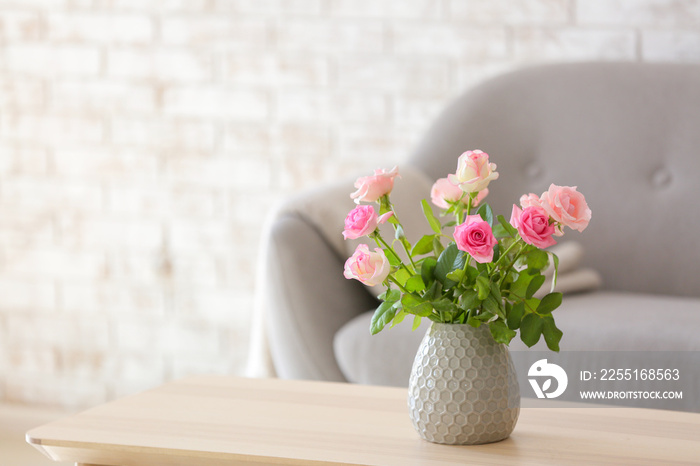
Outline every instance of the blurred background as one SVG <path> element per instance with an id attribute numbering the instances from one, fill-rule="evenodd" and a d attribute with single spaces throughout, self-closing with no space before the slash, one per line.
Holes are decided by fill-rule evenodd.
<path id="1" fill-rule="evenodd" d="M 194 373 L 243 374 L 247 352 L 258 243 L 267 211 L 290 194 L 337 178 L 401 162 L 442 107 L 463 90 L 495 74 L 535 62 L 595 60 L 666 62 L 700 62 L 700 0 L 15 0 L 0 0 L 0 401 L 75 409 L 90 406 Z"/>

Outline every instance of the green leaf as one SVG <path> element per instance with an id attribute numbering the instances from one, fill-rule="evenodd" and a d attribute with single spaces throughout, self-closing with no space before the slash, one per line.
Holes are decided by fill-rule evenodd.
<path id="1" fill-rule="evenodd" d="M 437 260 L 431 257 L 423 259 L 421 266 L 421 275 L 423 282 L 426 286 L 430 286 L 435 280 L 434 276 L 434 272 L 437 265 Z"/>
<path id="2" fill-rule="evenodd" d="M 510 287 L 510 293 L 520 298 L 524 298 L 527 293 L 527 290 L 533 277 L 529 274 L 524 271 L 520 271 L 522 272 L 518 272 L 518 277 L 513 283 Z"/>
<path id="3" fill-rule="evenodd" d="M 491 281 L 490 286 L 490 292 L 491 294 L 497 302 L 502 302 L 502 298 L 501 291 L 497 283 Z"/>
<path id="4" fill-rule="evenodd" d="M 432 307 L 431 303 L 427 302 L 420 298 L 415 295 L 407 293 L 403 295 L 401 302 L 405 312 L 412 314 L 419 315 L 423 317 L 429 316 L 432 312 Z"/>
<path id="5" fill-rule="evenodd" d="M 423 317 L 429 317 L 433 315 L 433 311 L 432 306 L 428 303 L 426 302 L 410 310 L 410 313 L 416 315 Z"/>
<path id="6" fill-rule="evenodd" d="M 389 249 L 383 249 L 384 252 L 391 266 L 395 267 L 400 266 L 402 262 L 399 256 L 397 255 Z"/>
<path id="7" fill-rule="evenodd" d="M 489 324 L 489 329 L 493 337 L 496 342 L 508 345 L 512 339 L 516 336 L 516 332 L 508 327 L 503 321 L 497 320 Z"/>
<path id="8" fill-rule="evenodd" d="M 411 278 L 411 273 L 409 272 L 404 268 L 400 268 L 393 274 L 394 278 L 398 281 L 401 286 L 405 286 L 405 285 L 409 278 Z"/>
<path id="9" fill-rule="evenodd" d="M 474 289 L 477 293 L 480 300 L 485 300 L 490 293 L 491 289 L 490 282 L 488 278 L 480 274 L 476 279 Z"/>
<path id="10" fill-rule="evenodd" d="M 397 325 L 401 323 L 408 314 L 402 309 L 404 308 L 399 308 L 391 322 L 390 328 L 394 328 Z"/>
<path id="11" fill-rule="evenodd" d="M 497 302 L 491 294 L 483 301 L 482 305 L 485 310 L 504 319 L 506 318 L 505 313 L 501 306 L 503 306 L 498 301 Z"/>
<path id="12" fill-rule="evenodd" d="M 436 280 L 434 280 L 428 289 L 423 295 L 423 299 L 427 301 L 431 301 L 442 295 L 441 294 L 442 290 L 442 286 L 440 282 Z"/>
<path id="13" fill-rule="evenodd" d="M 371 321 L 370 330 L 372 335 L 379 333 L 394 317 L 396 313 L 396 309 L 394 308 L 392 303 L 384 302 L 376 309 Z"/>
<path id="14" fill-rule="evenodd" d="M 537 315 L 533 313 L 528 314 L 522 319 L 520 329 L 520 335 L 523 342 L 529 347 L 533 346 L 539 341 L 543 327 L 543 320 Z"/>
<path id="15" fill-rule="evenodd" d="M 493 226 L 494 217 L 493 212 L 491 208 L 488 204 L 482 204 L 477 211 L 477 214 L 481 216 L 481 218 L 489 224 L 489 226 Z"/>
<path id="16" fill-rule="evenodd" d="M 504 232 L 506 234 L 503 236 L 509 236 L 514 238 L 516 237 L 518 233 L 516 228 L 514 227 L 508 222 L 505 219 L 502 215 L 498 215 L 497 220 L 500 226 Z"/>
<path id="17" fill-rule="evenodd" d="M 414 246 L 411 253 L 414 256 L 427 254 L 433 251 L 433 240 L 435 237 L 435 235 L 424 235 Z"/>
<path id="18" fill-rule="evenodd" d="M 414 331 L 419 327 L 421 323 L 422 317 L 418 315 L 415 315 L 413 321 L 412 327 L 412 331 Z"/>
<path id="19" fill-rule="evenodd" d="M 448 273 L 446 277 L 450 280 L 455 281 L 453 282 L 458 282 L 462 279 L 465 274 L 464 270 L 462 269 L 457 269 Z"/>
<path id="20" fill-rule="evenodd" d="M 545 295 L 542 299 L 536 310 L 537 314 L 550 314 L 554 310 L 561 305 L 563 296 L 562 297 L 562 293 L 556 292 Z"/>
<path id="21" fill-rule="evenodd" d="M 498 319 L 498 316 L 490 312 L 486 311 L 481 311 L 478 315 L 474 316 L 474 319 L 476 319 L 482 322 L 487 323 L 492 322 Z"/>
<path id="22" fill-rule="evenodd" d="M 480 306 L 482 301 L 478 298 L 478 294 L 473 290 L 466 290 L 460 298 L 460 305 L 462 309 L 467 310 L 476 310 Z"/>
<path id="23" fill-rule="evenodd" d="M 455 304 L 451 300 L 446 298 L 441 299 L 436 301 L 431 302 L 433 308 L 440 312 L 446 312 L 453 313 L 457 310 Z"/>
<path id="24" fill-rule="evenodd" d="M 532 298 L 535 293 L 542 285 L 545 281 L 545 277 L 542 275 L 534 275 L 530 281 L 527 287 L 526 294 L 526 299 Z"/>
<path id="25" fill-rule="evenodd" d="M 499 259 L 501 254 L 501 244 L 497 242 L 494 247 L 493 249 L 494 255 L 493 253 L 492 263 L 494 263 L 498 262 Z"/>
<path id="26" fill-rule="evenodd" d="M 458 249 L 455 243 L 451 243 L 439 256 L 435 270 L 435 276 L 447 289 L 458 283 L 447 278 L 447 274 L 457 269 L 461 269 L 464 267 L 466 258 L 464 252 Z"/>
<path id="27" fill-rule="evenodd" d="M 438 256 L 443 253 L 444 249 L 445 249 L 440 241 L 439 237 L 436 235 L 433 240 L 433 250 L 435 255 Z"/>
<path id="28" fill-rule="evenodd" d="M 556 327 L 553 317 L 551 315 L 547 315 L 543 317 L 543 330 L 542 332 L 548 347 L 550 350 L 558 352 L 559 350 L 559 343 L 562 337 L 563 333 L 561 330 Z"/>
<path id="29" fill-rule="evenodd" d="M 524 301 L 525 308 L 525 312 L 528 313 L 534 313 L 539 305 L 540 304 L 540 300 L 536 298 L 532 298 Z"/>
<path id="30" fill-rule="evenodd" d="M 378 298 L 386 302 L 388 302 L 393 303 L 399 301 L 401 294 L 399 290 L 392 289 L 390 290 L 385 291 L 387 292 L 381 294 Z"/>
<path id="31" fill-rule="evenodd" d="M 547 267 L 549 261 L 547 252 L 544 251 L 533 246 L 524 256 L 524 262 L 529 268 L 541 270 Z"/>
<path id="32" fill-rule="evenodd" d="M 495 237 L 495 238 L 499 239 L 509 237 L 509 236 L 508 232 L 504 229 L 502 225 L 498 224 L 497 224 L 492 227 L 492 232 Z"/>
<path id="33" fill-rule="evenodd" d="M 441 234 L 441 225 L 439 220 L 435 216 L 433 212 L 431 207 L 426 199 L 423 199 L 421 202 L 422 209 L 425 217 L 429 224 L 432 230 L 437 234 Z"/>
<path id="34" fill-rule="evenodd" d="M 551 288 L 550 292 L 554 291 L 557 281 L 558 275 L 559 259 L 557 255 L 553 253 L 548 253 L 551 255 L 554 267 L 553 279 Z"/>
<path id="35" fill-rule="evenodd" d="M 421 276 L 422 275 L 414 275 L 408 279 L 405 285 L 405 288 L 412 292 L 419 292 L 424 290 L 426 286 Z"/>
<path id="36" fill-rule="evenodd" d="M 507 323 L 509 328 L 513 330 L 520 328 L 525 308 L 524 302 L 519 302 L 513 306 L 507 316 Z"/>
<path id="37" fill-rule="evenodd" d="M 467 319 L 467 324 L 468 324 L 475 328 L 479 328 L 482 323 L 480 320 L 475 317 L 471 316 L 470 315 Z"/>

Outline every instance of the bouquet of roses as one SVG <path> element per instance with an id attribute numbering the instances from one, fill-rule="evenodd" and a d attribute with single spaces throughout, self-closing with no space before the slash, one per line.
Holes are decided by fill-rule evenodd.
<path id="1" fill-rule="evenodd" d="M 441 323 L 469 324 L 475 327 L 487 325 L 496 342 L 508 344 L 520 329 L 520 337 L 527 346 L 534 346 L 543 335 L 549 349 L 558 351 L 562 333 L 556 326 L 551 313 L 562 303 L 562 293 L 550 292 L 540 299 L 533 296 L 545 282 L 544 272 L 552 261 L 554 271 L 552 291 L 556 283 L 558 257 L 543 249 L 556 244 L 554 237 L 563 236 L 565 226 L 582 232 L 590 221 L 591 213 L 583 195 L 573 187 L 551 185 L 540 197 L 531 193 L 520 197 L 520 206 L 513 205 L 509 222 L 501 215 L 495 216 L 489 205 L 483 202 L 490 182 L 498 178 L 495 164 L 489 162 L 489 155 L 476 149 L 459 156 L 457 172 L 437 181 L 431 189 L 431 201 L 443 211 L 437 217 L 426 199 L 420 205 L 433 234 L 421 237 L 414 245 L 409 242 L 389 196 L 399 169 L 376 170 L 373 176 L 359 178 L 355 184 L 357 191 L 350 195 L 357 202 L 378 203 L 379 212 L 371 205 L 359 205 L 347 215 L 343 234 L 346 240 L 368 236 L 378 244 L 372 251 L 367 244 L 360 244 L 345 264 L 344 276 L 370 286 L 384 284 L 387 290 L 378 297 L 383 301 L 373 315 L 370 330 L 374 335 L 390 323 L 393 328 L 410 314 L 414 316 L 413 329 L 419 327 L 422 317 Z M 388 241 L 379 233 L 378 225 L 387 222 L 393 225 L 394 237 Z"/>

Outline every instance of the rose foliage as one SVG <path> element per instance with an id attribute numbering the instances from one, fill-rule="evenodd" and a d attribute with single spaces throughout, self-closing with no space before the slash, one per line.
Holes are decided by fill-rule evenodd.
<path id="1" fill-rule="evenodd" d="M 475 327 L 487 325 L 496 342 L 507 344 L 519 333 L 526 346 L 534 346 L 542 336 L 551 350 L 558 351 L 562 333 L 556 326 L 552 313 L 562 303 L 562 294 L 553 291 L 557 275 L 558 257 L 544 249 L 557 243 L 554 238 L 564 235 L 564 226 L 582 232 L 590 222 L 591 212 L 583 195 L 574 187 L 552 185 L 541 196 L 531 193 L 523 195 L 519 201 L 520 206 L 514 204 L 509 222 L 501 215 L 495 215 L 488 203 L 484 202 L 491 181 L 498 179 L 497 167 L 484 151 L 466 151 L 459 158 L 456 172 L 438 180 L 431 190 L 431 200 L 440 210 L 437 216 L 426 199 L 421 202 L 421 209 L 432 231 L 413 244 L 408 240 L 390 198 L 395 179 L 399 177 L 398 168 L 375 171 L 374 175 L 358 179 L 352 197 L 358 205 L 346 218 L 344 235 L 345 239 L 367 237 L 377 245 L 372 251 L 367 244 L 361 244 L 345 264 L 344 277 L 358 280 L 369 286 L 382 284 L 386 287 L 371 322 L 370 331 L 374 335 L 388 325 L 393 327 L 412 314 L 414 330 L 419 326 L 422 318 L 442 323 L 466 323 Z M 545 282 L 545 271 L 552 263 L 554 271 L 552 290 L 541 299 L 534 296 Z M 388 241 L 380 233 L 377 226 L 387 221 L 393 226 L 394 237 Z M 378 204 L 379 212 L 361 202 Z"/>

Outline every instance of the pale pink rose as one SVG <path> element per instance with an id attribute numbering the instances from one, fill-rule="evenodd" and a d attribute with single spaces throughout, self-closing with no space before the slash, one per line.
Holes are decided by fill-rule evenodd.
<path id="1" fill-rule="evenodd" d="M 372 253 L 366 244 L 359 244 L 353 255 L 345 262 L 344 269 L 344 276 L 348 279 L 356 279 L 368 286 L 374 286 L 383 282 L 390 273 L 391 267 L 387 258 L 383 250 L 376 247 Z"/>
<path id="2" fill-rule="evenodd" d="M 478 215 L 468 215 L 463 223 L 455 227 L 454 236 L 458 249 L 469 253 L 478 263 L 487 263 L 492 261 L 495 247 L 497 241 L 492 232 L 491 226 Z"/>
<path id="3" fill-rule="evenodd" d="M 393 214 L 393 212 L 389 212 L 379 217 L 378 216 L 373 206 L 367 205 L 361 205 L 352 210 L 345 219 L 345 228 L 343 232 L 344 239 L 356 239 L 370 234 L 374 232 L 379 224 L 385 223 Z"/>
<path id="4" fill-rule="evenodd" d="M 373 202 L 378 200 L 383 196 L 390 193 L 393 188 L 395 178 L 399 176 L 398 171 L 398 167 L 394 167 L 389 171 L 382 169 L 376 169 L 373 176 L 362 177 L 357 179 L 354 186 L 357 190 L 349 196 L 358 204 L 361 202 Z"/>
<path id="5" fill-rule="evenodd" d="M 541 206 L 542 204 L 540 199 L 537 195 L 533 193 L 529 193 L 529 194 L 521 196 L 520 201 L 520 205 L 522 209 L 533 206 Z"/>
<path id="6" fill-rule="evenodd" d="M 541 197 L 542 207 L 554 220 L 562 225 L 567 226 L 580 232 L 584 230 L 588 225 L 591 218 L 591 212 L 582 193 L 577 192 L 576 187 L 558 186 L 551 184 L 548 191 L 544 192 Z"/>
<path id="7" fill-rule="evenodd" d="M 431 190 L 431 201 L 437 206 L 443 209 L 447 209 L 450 207 L 449 203 L 454 203 L 460 201 L 464 204 L 467 205 L 469 197 L 460 187 L 454 184 L 447 178 L 441 178 L 435 182 Z M 473 201 L 472 206 L 477 207 L 482 200 L 488 195 L 488 188 L 478 193 L 477 197 Z"/>
<path id="8" fill-rule="evenodd" d="M 448 180 L 447 178 L 441 178 L 435 182 L 431 190 L 431 201 L 437 206 L 443 209 L 447 209 L 450 207 L 448 203 L 449 202 L 455 203 L 461 199 L 466 202 L 468 197 L 462 189 Z"/>
<path id="9" fill-rule="evenodd" d="M 458 167 L 455 174 L 451 174 L 447 177 L 453 184 L 457 185 L 464 191 L 468 193 L 474 193 L 479 192 L 486 188 L 491 181 L 497 179 L 499 175 L 496 171 L 496 164 L 490 163 L 488 154 L 479 150 L 465 152 L 458 158 Z"/>
<path id="10" fill-rule="evenodd" d="M 549 216 L 543 208 L 538 206 L 530 206 L 522 210 L 513 204 L 512 215 L 509 223 L 518 230 L 522 239 L 527 243 L 543 249 L 557 243 L 552 236 L 555 232 L 555 225 L 549 222 Z"/>

